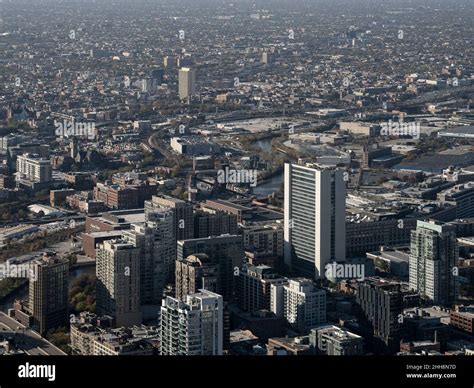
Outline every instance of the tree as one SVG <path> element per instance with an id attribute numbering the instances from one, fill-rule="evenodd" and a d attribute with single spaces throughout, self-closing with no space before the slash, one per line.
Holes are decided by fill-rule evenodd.
<path id="1" fill-rule="evenodd" d="M 67 260 L 68 259 L 71 266 L 77 263 L 77 254 L 73 253 L 71 253 L 66 256 Z"/>
<path id="2" fill-rule="evenodd" d="M 176 165 L 172 170 L 172 177 L 174 177 L 178 176 L 181 172 L 181 167 L 180 165 Z"/>
<path id="3" fill-rule="evenodd" d="M 94 312 L 95 310 L 96 293 L 95 280 L 95 276 L 84 274 L 79 277 L 75 280 L 71 286 L 69 294 L 69 300 L 70 308 L 73 313 L 79 313 L 85 311 Z"/>
<path id="4" fill-rule="evenodd" d="M 71 355 L 70 340 L 70 336 L 65 327 L 59 327 L 61 328 L 53 329 L 49 330 L 46 335 L 46 339 L 56 346 L 64 352 Z"/>
<path id="5" fill-rule="evenodd" d="M 12 129 L 16 127 L 17 125 L 16 121 L 12 118 L 9 118 L 7 123 L 7 127 L 8 129 Z"/>
<path id="6" fill-rule="evenodd" d="M 180 187 L 179 187 L 172 191 L 171 195 L 176 198 L 182 198 L 182 197 L 184 193 L 184 188 Z"/>

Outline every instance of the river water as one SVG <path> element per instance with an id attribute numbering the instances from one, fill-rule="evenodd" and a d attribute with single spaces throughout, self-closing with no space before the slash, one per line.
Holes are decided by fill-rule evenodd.
<path id="1" fill-rule="evenodd" d="M 270 179 L 259 185 L 253 189 L 253 194 L 260 196 L 266 196 L 270 195 L 275 192 L 278 192 L 280 188 L 283 181 L 283 170 L 282 172 L 274 176 Z M 260 148 L 264 151 L 272 153 L 271 141 L 272 143 L 272 138 L 271 137 L 259 140 L 252 143 L 255 146 Z"/>
<path id="2" fill-rule="evenodd" d="M 262 149 L 263 151 L 270 152 L 272 151 L 271 142 L 272 142 L 272 138 L 270 137 L 268 137 L 254 142 L 251 144 Z"/>

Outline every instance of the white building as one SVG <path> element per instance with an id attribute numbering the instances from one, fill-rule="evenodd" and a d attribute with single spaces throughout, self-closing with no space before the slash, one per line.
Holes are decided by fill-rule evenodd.
<path id="1" fill-rule="evenodd" d="M 65 214 L 61 211 L 60 211 L 53 207 L 45 205 L 39 204 L 33 204 L 28 206 L 28 210 L 33 213 L 37 215 L 41 213 L 45 216 L 54 217 L 60 217 L 64 215 Z"/>
<path id="2" fill-rule="evenodd" d="M 309 335 L 310 343 L 317 354 L 328 355 L 332 356 L 359 355 L 363 355 L 363 338 L 347 330 L 335 325 L 324 325 L 312 329 Z"/>
<path id="3" fill-rule="evenodd" d="M 157 87 L 157 83 L 156 80 L 150 77 L 149 77 L 142 79 L 142 92 L 147 93 L 153 93 L 155 92 Z"/>
<path id="4" fill-rule="evenodd" d="M 284 235 L 284 249 L 285 263 L 294 271 L 309 278 L 325 278 L 325 264 L 335 261 L 345 261 L 345 230 L 346 226 L 345 211 L 346 184 L 344 180 L 344 172 L 340 169 L 310 165 L 305 166 L 293 164 L 285 164 Z"/>
<path id="5" fill-rule="evenodd" d="M 287 284 L 271 284 L 271 311 L 279 317 L 284 318 L 296 331 L 304 332 L 315 326 L 320 325 L 326 322 L 326 291 L 316 288 L 311 280 L 302 278 L 290 279 Z"/>
<path id="6" fill-rule="evenodd" d="M 152 128 L 152 124 L 150 120 L 137 120 L 139 121 L 134 121 L 133 126 L 134 130 L 142 131 L 145 130 L 151 130 Z"/>
<path id="7" fill-rule="evenodd" d="M 186 137 L 175 137 L 171 138 L 170 143 L 172 149 L 178 153 L 184 155 L 214 155 L 220 153 L 220 147 L 218 144 L 214 143 L 203 137 L 195 136 L 190 136 Z"/>
<path id="8" fill-rule="evenodd" d="M 17 156 L 16 166 L 17 172 L 17 178 L 24 179 L 34 182 L 43 183 L 52 181 L 52 168 L 51 163 L 49 159 L 41 158 L 37 155 L 26 154 Z"/>
<path id="9" fill-rule="evenodd" d="M 160 336 L 161 344 L 160 355 L 223 355 L 223 300 L 221 295 L 205 290 L 200 290 L 200 292 L 188 295 L 185 303 L 175 298 L 169 297 L 163 300 L 161 309 L 160 320 Z"/>

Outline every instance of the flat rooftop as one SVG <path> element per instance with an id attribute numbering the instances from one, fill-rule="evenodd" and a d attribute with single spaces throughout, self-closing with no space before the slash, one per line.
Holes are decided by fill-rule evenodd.
<path id="1" fill-rule="evenodd" d="M 459 137 L 474 137 L 474 125 L 467 125 L 465 126 L 460 126 L 441 130 L 438 132 L 438 136 L 443 136 L 450 137 L 448 136 Z"/>
<path id="2" fill-rule="evenodd" d="M 110 231 L 102 231 L 96 232 L 84 233 L 81 235 L 85 235 L 97 238 L 104 238 L 117 236 L 121 235 L 122 231 L 120 230 L 114 230 Z"/>
<path id="3" fill-rule="evenodd" d="M 244 341 L 258 341 L 258 337 L 257 337 L 249 330 L 235 330 L 230 332 L 230 342 L 232 343 L 236 343 Z"/>
<path id="4" fill-rule="evenodd" d="M 145 222 L 145 214 L 144 209 L 133 209 L 135 210 L 117 211 L 107 212 L 96 218 L 104 222 L 115 224 L 122 223 L 140 223 Z"/>
<path id="5" fill-rule="evenodd" d="M 206 201 L 203 205 L 204 207 L 208 206 L 212 207 L 214 205 L 219 205 L 229 207 L 235 209 L 235 210 L 248 211 L 252 210 L 252 208 L 248 207 L 238 204 L 232 202 L 219 199 L 214 199 L 216 200 L 206 200 Z"/>
<path id="6" fill-rule="evenodd" d="M 388 251 L 367 252 L 369 253 L 367 254 L 379 256 L 385 259 L 396 262 L 401 263 L 408 263 L 409 259 L 409 254 L 402 252 L 394 250 L 390 250 Z"/>
<path id="7" fill-rule="evenodd" d="M 310 346 L 309 343 L 309 336 L 302 336 L 300 337 L 287 337 L 269 338 L 269 342 L 271 341 L 274 345 L 279 346 L 296 351 L 300 352 L 308 350 Z"/>
<path id="8" fill-rule="evenodd" d="M 440 153 L 436 154 L 424 155 L 412 161 L 404 161 L 394 166 L 393 169 L 398 170 L 404 170 L 421 171 L 435 173 L 440 173 L 449 166 L 466 167 L 474 164 L 474 152 L 467 152 L 460 154 L 449 154 L 445 153 L 441 154 Z"/>
<path id="9" fill-rule="evenodd" d="M 0 234 L 2 234 L 4 235 L 17 233 L 30 230 L 36 229 L 38 227 L 35 225 L 30 225 L 22 224 L 24 225 L 19 225 L 11 227 L 1 228 L 0 230 Z"/>
<path id="10" fill-rule="evenodd" d="M 317 330 L 317 331 L 325 334 L 326 335 L 341 341 L 344 340 L 348 340 L 356 338 L 363 338 L 347 330 L 337 326 L 333 325 L 321 325 L 323 326 L 314 327 L 313 330 Z"/>

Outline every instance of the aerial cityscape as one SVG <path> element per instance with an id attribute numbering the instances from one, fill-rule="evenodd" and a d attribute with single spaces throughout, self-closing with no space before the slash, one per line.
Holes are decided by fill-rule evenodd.
<path id="1" fill-rule="evenodd" d="M 449 363 L 474 353 L 474 2 L 463 0 L 0 0 L 0 355 L 47 356 L 451 356 Z M 36 377 L 27 367 L 18 377 Z M 447 372 L 440 379 L 457 379 Z"/>

